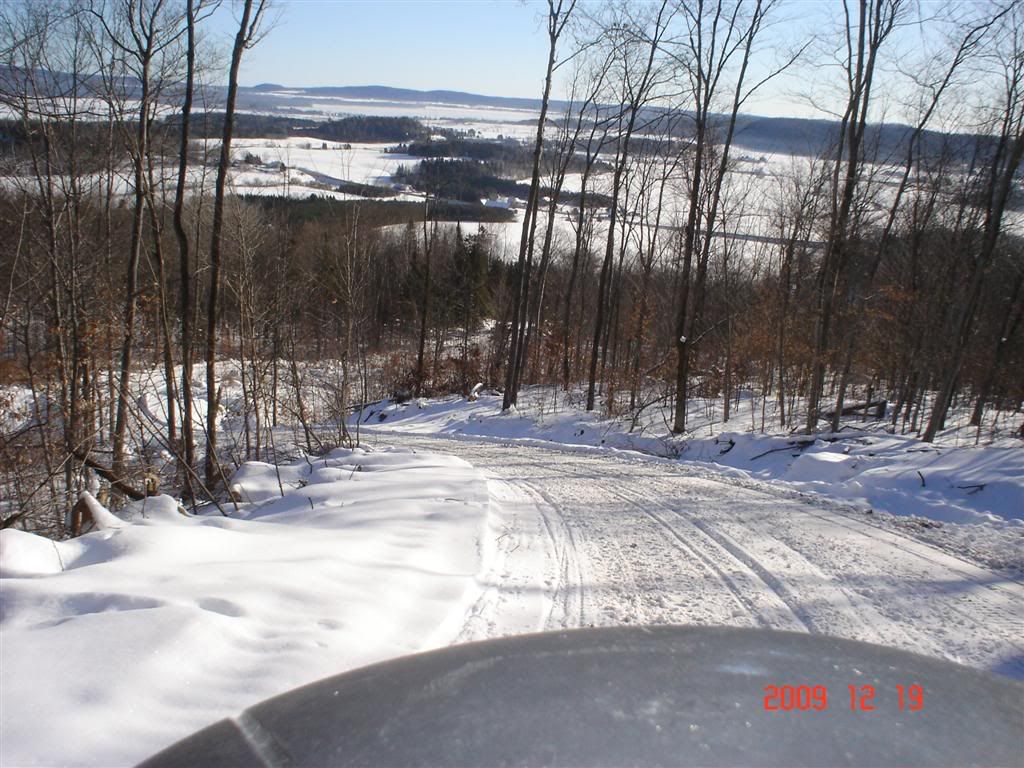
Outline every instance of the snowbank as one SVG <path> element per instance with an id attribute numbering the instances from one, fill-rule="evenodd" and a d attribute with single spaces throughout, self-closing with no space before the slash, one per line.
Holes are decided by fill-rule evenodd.
<path id="1" fill-rule="evenodd" d="M 1024 448 L 958 448 L 928 445 L 912 438 L 873 432 L 848 431 L 834 435 L 822 435 L 814 438 L 769 436 L 727 433 L 712 440 L 693 441 L 682 454 L 683 458 L 712 462 L 739 469 L 758 479 L 781 480 L 804 490 L 865 504 L 892 514 L 917 516 L 944 523 L 989 524 L 1024 528 Z"/>
<path id="2" fill-rule="evenodd" d="M 231 516 L 185 517 L 170 497 L 156 497 L 130 506 L 115 525 L 68 542 L 54 542 L 15 530 L 0 531 L 0 765 L 128 765 L 207 724 L 272 695 L 331 674 L 450 642 L 462 627 L 467 609 L 478 595 L 488 503 L 487 481 L 467 463 L 455 457 L 395 451 L 368 452 L 340 450 L 276 469 L 267 464 L 245 464 L 232 480 L 245 500 Z"/>

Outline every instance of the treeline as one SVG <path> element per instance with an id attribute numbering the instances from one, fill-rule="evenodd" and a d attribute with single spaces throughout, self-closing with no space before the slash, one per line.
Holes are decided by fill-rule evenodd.
<path id="1" fill-rule="evenodd" d="M 464 163 L 470 160 L 479 162 L 480 168 L 475 172 L 465 166 L 452 166 L 446 170 L 442 163 L 432 163 L 429 167 L 405 169 L 405 173 L 410 176 L 418 174 L 428 178 L 446 174 L 452 176 L 477 176 L 497 179 L 512 180 L 529 176 L 532 169 L 533 148 L 514 139 L 497 140 L 469 138 L 449 132 L 446 139 L 411 142 L 397 146 L 394 151 L 431 160 L 448 159 Z M 553 172 L 552 157 L 558 154 L 558 147 L 549 139 L 545 144 L 547 154 L 542 154 L 541 167 L 545 173 Z M 566 173 L 581 173 L 587 166 L 586 159 L 571 153 L 567 158 Z M 591 172 L 605 172 L 611 169 L 607 162 L 598 160 L 592 167 Z"/>
<path id="2" fill-rule="evenodd" d="M 440 157 L 436 159 L 426 159 L 413 165 L 400 165 L 392 176 L 395 180 L 431 194 L 440 198 L 470 203 L 489 198 L 510 197 L 525 200 L 530 196 L 530 185 L 508 177 L 490 162 L 468 159 L 451 159 Z M 557 202 L 568 205 L 579 205 L 583 202 L 591 207 L 607 207 L 611 201 L 607 195 L 597 192 L 591 192 L 585 202 L 579 193 L 561 189 L 557 193 Z M 556 194 L 551 186 L 541 186 L 538 192 L 544 196 Z"/>
<path id="3" fill-rule="evenodd" d="M 256 138 L 279 139 L 295 137 L 346 142 L 405 142 L 425 135 L 429 132 L 417 119 L 402 117 L 369 117 L 355 116 L 324 122 L 278 116 L 241 113 L 233 116 L 233 137 L 238 138 Z M 12 119 L 0 119 L 0 149 L 10 153 L 25 154 L 29 142 L 43 141 L 43 132 L 35 122 Z M 190 136 L 195 139 L 220 139 L 224 130 L 225 114 L 221 112 L 205 112 L 191 116 Z M 60 132 L 74 128 L 78 137 L 90 144 L 97 144 L 103 131 L 110 131 L 110 126 L 99 120 L 84 121 L 79 125 L 71 124 L 54 126 L 54 131 Z M 181 129 L 181 114 L 174 114 L 156 122 L 160 132 L 170 136 L 179 134 Z M 126 119 L 121 127 L 127 130 L 137 129 L 132 120 Z M 430 146 L 415 142 L 410 146 Z"/>
<path id="4" fill-rule="evenodd" d="M 401 145 L 395 150 L 413 156 L 427 158 L 454 158 L 469 159 L 518 167 L 527 167 L 530 157 L 530 150 L 514 139 L 495 140 L 477 139 L 453 136 L 444 140 L 416 141 Z"/>
<path id="5" fill-rule="evenodd" d="M 319 139 L 346 142 L 406 142 L 425 136 L 428 132 L 421 122 L 415 118 L 401 117 L 351 116 L 318 124 L 313 129 L 303 128 L 297 135 L 307 136 Z"/>
<path id="6" fill-rule="evenodd" d="M 341 224 L 358 219 L 366 229 L 370 229 L 428 221 L 453 223 L 466 222 L 500 223 L 514 220 L 515 215 L 513 211 L 482 206 L 479 202 L 461 203 L 457 201 L 432 199 L 427 202 L 403 201 L 340 201 L 325 197 L 289 198 L 270 196 L 247 196 L 242 197 L 259 208 L 270 211 L 274 211 L 291 222 L 302 222 L 318 220 L 331 220 Z"/>
<path id="7" fill-rule="evenodd" d="M 298 118 L 242 113 L 233 116 L 233 135 L 237 138 L 267 138 L 276 139 L 296 137 L 343 142 L 404 142 L 427 135 L 428 131 L 418 119 L 404 117 L 352 116 L 324 122 Z M 192 134 L 194 138 L 220 138 L 224 131 L 225 114 L 221 112 L 205 112 L 192 117 L 194 124 Z M 181 119 L 179 114 L 165 117 L 166 127 L 173 131 L 180 130 Z"/>
<path id="8" fill-rule="evenodd" d="M 530 186 L 498 175 L 487 163 L 468 159 L 449 159 L 443 158 L 423 160 L 412 166 L 400 165 L 393 175 L 395 180 L 441 198 L 477 203 L 482 198 L 501 196 L 527 198 Z"/>

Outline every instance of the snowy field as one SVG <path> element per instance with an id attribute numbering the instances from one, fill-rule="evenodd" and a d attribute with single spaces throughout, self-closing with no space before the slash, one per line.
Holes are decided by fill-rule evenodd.
<path id="1" fill-rule="evenodd" d="M 280 90 L 266 91 L 262 95 L 288 100 L 288 106 L 282 108 L 304 117 L 314 119 L 326 119 L 357 115 L 382 116 L 406 116 L 418 118 L 428 124 L 434 124 L 444 121 L 456 121 L 460 123 L 476 123 L 488 126 L 502 126 L 528 120 L 537 121 L 539 110 L 441 102 L 419 101 L 412 102 L 388 99 L 355 98 L 322 94 L 311 94 L 298 90 L 285 88 Z"/>
<path id="2" fill-rule="evenodd" d="M 240 166 L 232 173 L 232 180 L 236 193 L 248 193 L 252 188 L 273 189 L 269 194 L 304 197 L 311 193 L 320 194 L 326 189 L 331 191 L 344 181 L 390 188 L 392 181 L 392 175 L 399 165 L 412 165 L 422 158 L 384 151 L 393 145 L 377 143 L 349 143 L 316 140 L 298 137 L 279 139 L 239 139 L 233 142 L 232 156 L 235 161 L 242 161 L 246 155 L 259 156 L 264 166 Z M 363 199 L 349 195 L 353 199 Z"/>

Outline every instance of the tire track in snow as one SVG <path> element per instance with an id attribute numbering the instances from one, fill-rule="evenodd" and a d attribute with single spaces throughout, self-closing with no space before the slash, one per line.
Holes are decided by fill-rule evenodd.
<path id="1" fill-rule="evenodd" d="M 692 463 L 668 465 L 674 472 L 699 482 L 722 487 L 743 489 L 777 502 L 791 502 L 806 507 L 809 513 L 831 523 L 842 521 L 858 530 L 870 530 L 879 534 L 864 533 L 871 538 L 876 538 L 924 559 L 938 567 L 990 575 L 997 571 L 1006 584 L 1024 588 L 1024 580 L 1005 571 L 972 560 L 950 547 L 948 542 L 916 536 L 913 529 L 893 526 L 893 522 L 909 520 L 884 513 L 881 517 L 865 515 L 864 510 L 856 508 L 848 501 L 787 486 L 783 481 L 761 481 L 753 478 L 734 475 L 722 476 L 709 467 L 697 467 Z M 625 460 L 629 462 L 668 462 L 660 457 L 631 457 Z M 982 580 L 975 582 L 986 587 L 989 583 Z"/>
<path id="2" fill-rule="evenodd" d="M 551 483 L 552 493 L 544 495 L 572 529 L 578 521 L 592 555 L 588 560 L 593 578 L 587 593 L 589 606 L 602 605 L 601 613 L 591 617 L 601 623 L 687 623 L 773 626 L 798 631 L 807 631 L 797 618 L 739 562 L 723 551 L 715 554 L 727 560 L 728 569 L 719 568 L 714 558 L 692 547 L 684 537 L 680 537 L 665 520 L 649 511 L 651 500 L 641 496 L 642 504 L 611 486 L 615 476 L 592 482 L 561 468 L 537 467 L 541 480 Z M 621 503 L 637 514 L 636 520 L 624 520 Z M 736 578 L 730 578 L 728 571 L 738 572 Z M 612 498 L 621 504 L 607 504 Z"/>
<path id="3" fill-rule="evenodd" d="M 972 622 L 981 619 L 986 626 L 1003 630 L 1008 634 L 1023 631 L 1019 618 L 1014 618 L 1014 602 L 1018 608 L 1024 604 L 1024 590 L 1016 581 L 1009 579 L 1005 584 L 977 579 L 978 569 L 966 561 L 939 550 L 932 550 L 937 557 L 922 551 L 926 549 L 918 540 L 868 524 L 857 524 L 856 520 L 828 517 L 811 509 L 801 509 L 802 513 L 832 525 L 839 526 L 884 546 L 890 546 L 922 561 L 932 569 L 941 569 L 953 572 L 985 593 L 989 592 L 999 596 L 998 602 L 990 599 L 983 602 L 971 601 L 972 607 L 970 613 L 955 603 L 948 605 L 949 610 Z M 1024 672 L 1024 660 L 1017 661 L 1017 668 Z"/>
<path id="4" fill-rule="evenodd" d="M 602 538 L 597 559 L 583 553 L 572 523 L 566 514 L 567 505 L 565 499 L 557 499 L 534 482 L 523 482 L 524 486 L 541 498 L 553 516 L 557 516 L 566 534 L 573 542 L 573 551 L 578 563 L 586 561 L 587 567 L 578 569 L 578 582 L 582 587 L 580 594 L 579 626 L 594 626 L 595 622 L 614 617 L 616 607 L 623 609 L 623 598 L 628 604 L 629 613 L 621 617 L 624 623 L 647 623 L 650 619 L 649 612 L 643 604 L 643 592 L 637 579 L 637 573 L 619 542 L 613 538 Z M 616 600 L 618 606 L 606 605 L 599 616 L 593 614 L 599 601 L 595 598 L 602 587 L 619 595 Z M 590 548 L 595 548 L 596 531 L 589 531 Z M 572 498 L 575 505 L 585 506 L 585 502 L 577 496 Z M 589 614 L 582 606 L 589 590 L 589 596 L 586 602 L 590 607 Z M 600 586 L 595 579 L 597 571 L 603 571 Z M 610 556 L 614 573 L 610 572 L 606 556 Z M 563 486 L 559 489 L 565 495 L 567 488 Z M 623 586 L 627 587 L 622 598 Z M 584 579 L 584 569 L 588 575 Z M 550 626 L 565 626 L 554 624 Z"/>
<path id="5" fill-rule="evenodd" d="M 691 545 L 689 538 L 649 510 L 644 511 L 658 519 L 684 545 L 711 564 L 720 574 L 724 570 L 714 562 L 725 563 L 731 559 L 740 564 L 749 575 L 748 584 L 753 580 L 749 594 L 755 594 L 758 583 L 764 592 L 777 598 L 774 605 L 757 607 L 752 598 L 737 589 L 739 598 L 753 608 L 761 625 L 771 628 L 839 635 L 882 644 L 898 643 L 943 656 L 941 647 L 881 615 L 871 603 L 852 590 L 847 589 L 786 544 L 773 537 L 759 534 L 757 547 L 777 550 L 786 566 L 776 576 L 748 546 L 744 546 L 710 521 L 696 517 L 692 510 L 684 511 L 659 499 L 671 496 L 671 489 L 658 486 L 650 487 L 650 496 L 637 496 L 671 515 L 673 520 L 686 526 L 697 537 Z M 710 546 L 708 554 L 701 553 L 695 544 L 699 540 Z M 795 571 L 794 587 L 785 579 L 786 571 Z M 782 605 L 789 615 L 779 614 L 778 605 Z M 622 497 L 622 488 L 615 488 L 613 492 Z"/>
<path id="6" fill-rule="evenodd" d="M 1021 633 L 1020 606 L 1024 605 L 1024 585 L 1009 577 L 997 577 L 998 581 L 992 581 L 993 573 L 955 554 L 930 545 L 903 532 L 852 516 L 848 508 L 840 506 L 835 512 L 836 502 L 811 496 L 772 484 L 760 486 L 750 479 L 729 477 L 714 478 L 702 475 L 688 478 L 695 484 L 739 488 L 774 505 L 782 502 L 799 514 L 816 519 L 827 525 L 846 529 L 860 539 L 870 540 L 870 548 L 895 549 L 927 564 L 929 570 L 950 571 L 979 589 L 985 599 L 963 598 L 969 607 L 950 601 L 948 593 L 935 589 L 936 596 L 945 599 L 942 609 L 958 616 L 964 626 L 981 625 L 1003 637 L 1012 637 Z M 785 550 L 795 559 L 801 560 L 818 575 L 825 575 L 841 599 L 827 601 L 835 604 L 837 614 L 843 610 L 844 601 L 864 618 L 863 627 L 849 627 L 838 633 L 845 637 L 888 644 L 896 643 L 915 650 L 958 659 L 956 654 L 943 649 L 943 644 L 905 625 L 905 617 L 887 615 L 886 605 L 875 599 L 866 599 L 856 589 L 839 586 L 851 573 L 834 571 L 830 576 L 808 560 L 797 550 L 763 530 L 758 530 L 758 539 Z M 1001 666 L 1013 677 L 1024 679 L 1024 655 L 1010 647 L 1004 654 L 1007 659 Z M 711 536 L 724 537 L 724 532 L 698 520 L 689 520 L 685 514 L 674 509 L 675 513 L 702 528 Z M 739 557 L 749 558 L 752 565 L 758 562 L 751 552 L 730 539 L 731 546 Z M 777 582 L 782 590 L 788 591 L 784 582 Z M 791 595 L 787 603 L 801 599 Z"/>
<path id="7" fill-rule="evenodd" d="M 775 539 L 765 539 L 764 544 L 786 549 L 791 555 L 785 558 L 805 572 L 801 576 L 804 582 L 803 587 L 791 587 L 784 577 L 775 575 L 759 561 L 758 557 L 722 531 L 712 528 L 706 521 L 690 520 L 691 524 L 748 564 L 773 591 L 788 605 L 812 633 L 834 634 L 886 645 L 892 638 L 879 629 L 892 623 L 885 620 L 866 601 L 843 588 L 794 550 Z M 892 625 L 904 642 L 917 642 L 904 629 Z M 807 596 L 796 593 L 795 588 L 801 588 Z M 676 514 L 683 515 L 677 509 Z"/>
<path id="8" fill-rule="evenodd" d="M 985 578 L 992 574 L 957 554 L 930 545 L 900 530 L 883 526 L 858 516 L 814 509 L 814 505 L 818 499 L 805 493 L 778 488 L 774 485 L 756 487 L 749 481 L 730 478 L 728 483 L 704 477 L 700 479 L 704 482 L 731 486 L 735 484 L 754 494 L 773 500 L 799 501 L 801 510 L 806 515 L 820 519 L 831 525 L 837 525 L 921 559 L 934 567 L 957 572 L 966 580 L 979 586 L 1005 592 L 1014 599 L 1024 599 L 1024 583 L 1009 576 L 1004 577 L 1005 585 L 993 584 Z M 821 497 L 820 506 L 840 504 L 833 499 Z"/>
<path id="9" fill-rule="evenodd" d="M 585 607 L 585 588 L 583 572 L 583 558 L 571 527 L 560 512 L 557 503 L 531 482 L 521 479 L 506 481 L 522 490 L 534 499 L 542 519 L 558 563 L 558 580 L 554 588 L 552 609 L 545 623 L 545 628 L 569 628 L 586 626 Z M 561 615 L 556 617 L 559 608 Z M 559 522 L 553 523 L 555 517 Z"/>
<path id="10" fill-rule="evenodd" d="M 735 605 L 740 621 L 793 621 L 791 601 L 813 629 L 947 658 L 1024 679 L 1024 648 L 1020 629 L 1024 622 L 1024 585 L 1002 573 L 970 562 L 945 546 L 866 518 L 843 503 L 753 480 L 720 475 L 713 470 L 613 453 L 577 452 L 567 448 L 410 436 L 408 441 L 435 450 L 459 454 L 528 493 L 527 484 L 541 495 L 548 532 L 540 535 L 557 542 L 559 603 L 551 614 L 568 626 L 588 618 L 608 625 L 596 609 L 604 599 L 620 610 L 619 622 L 630 622 L 630 613 L 644 620 L 721 624 L 734 623 L 727 610 Z M 591 578 L 567 561 L 575 557 L 585 559 Z M 751 610 L 750 599 L 757 607 L 776 606 L 777 616 Z M 583 598 L 573 604 L 571 594 L 578 589 Z"/>
<path id="11" fill-rule="evenodd" d="M 482 549 L 485 563 L 476 579 L 480 589 L 479 595 L 462 617 L 461 628 L 451 643 L 467 642 L 527 632 L 535 632 L 562 626 L 553 617 L 560 611 L 565 617 L 568 592 L 572 587 L 568 568 L 573 558 L 546 514 L 536 495 L 525 490 L 520 484 L 489 476 L 488 486 L 492 501 Z"/>
<path id="12" fill-rule="evenodd" d="M 815 510 L 808 504 L 807 509 L 803 509 L 804 514 L 847 529 L 873 540 L 880 544 L 892 547 L 923 561 L 933 568 L 955 572 L 964 580 L 984 589 L 998 593 L 1008 601 L 1014 601 L 1024 605 L 1024 583 L 1010 577 L 1003 577 L 1002 583 L 990 581 L 991 575 L 972 563 L 951 553 L 925 545 L 921 541 L 896 530 L 892 530 L 850 517 L 828 516 Z M 1000 613 L 1005 619 L 1005 614 Z"/>
<path id="13" fill-rule="evenodd" d="M 978 594 L 963 598 L 972 606 L 966 611 L 948 589 L 928 586 L 923 577 L 954 570 L 928 556 L 909 561 L 891 557 L 893 549 L 905 551 L 887 540 L 886 532 L 871 526 L 858 526 L 846 517 L 807 509 L 806 503 L 789 505 L 789 514 L 767 523 L 725 519 L 717 520 L 713 535 L 731 538 L 735 545 L 757 560 L 756 550 L 775 550 L 776 572 L 784 579 L 788 574 L 809 596 L 799 595 L 818 611 L 829 613 L 828 631 L 850 638 L 903 647 L 923 653 L 959 660 L 960 641 L 947 639 L 950 624 L 977 628 L 982 634 L 1010 638 L 1020 634 L 1020 606 L 1024 605 L 1024 590 L 1015 610 L 1011 601 L 992 602 L 988 594 L 993 585 L 971 579 L 966 580 L 979 589 Z M 977 644 L 993 656 L 1009 659 L 1001 665 L 1017 677 L 1024 677 L 1024 663 L 1011 643 L 985 639 Z M 892 572 L 887 592 L 879 598 L 876 587 L 858 589 L 858 582 L 866 577 L 858 572 L 858 566 L 866 572 Z M 777 507 L 779 501 L 770 493 L 745 488 L 762 501 Z M 802 521 L 803 516 L 818 522 L 820 531 Z M 928 567 L 922 571 L 911 566 L 922 560 Z M 922 575 L 921 583 L 916 585 L 910 576 L 915 573 Z M 926 547 L 913 539 L 905 540 L 912 547 Z M 828 540 L 829 546 L 814 543 L 814 537 Z M 932 626 L 931 632 L 921 632 L 918 625 Z M 745 547 L 737 537 L 751 542 Z M 946 557 L 942 551 L 935 552 L 940 559 Z M 709 526 L 703 521 L 694 521 L 696 525 Z"/>
<path id="14" fill-rule="evenodd" d="M 762 606 L 756 597 L 764 597 L 764 590 L 758 590 L 752 581 L 757 580 L 770 590 L 770 586 L 753 571 L 742 559 L 733 555 L 730 559 L 745 570 L 738 578 L 732 575 L 712 557 L 694 546 L 675 528 L 644 505 L 649 503 L 661 504 L 645 498 L 641 502 L 630 498 L 620 488 L 608 489 L 610 493 L 622 499 L 659 525 L 671 538 L 675 546 L 701 564 L 720 581 L 758 626 L 809 632 L 810 628 L 781 596 L 776 593 L 783 609 L 782 615 L 776 615 L 779 606 Z M 741 585 L 738 581 L 745 581 L 747 585 Z"/>
<path id="15" fill-rule="evenodd" d="M 496 635 L 496 617 L 505 601 L 501 589 L 497 586 L 506 576 L 505 569 L 510 553 L 514 550 L 513 541 L 517 541 L 518 537 L 517 533 L 510 525 L 492 542 L 483 542 L 484 562 L 482 573 L 475 578 L 480 586 L 480 593 L 463 617 L 461 630 L 452 642 L 453 644 L 485 639 Z M 506 494 L 502 488 L 505 484 L 500 481 L 488 480 L 488 488 L 492 499 L 487 526 L 483 536 L 490 536 L 491 516 L 495 514 L 495 506 L 501 506 Z M 485 553 L 488 548 L 494 548 L 489 554 Z"/>

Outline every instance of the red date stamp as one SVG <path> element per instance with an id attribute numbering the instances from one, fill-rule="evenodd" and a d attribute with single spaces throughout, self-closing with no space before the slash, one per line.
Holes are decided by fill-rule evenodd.
<path id="1" fill-rule="evenodd" d="M 764 710 L 769 711 L 825 711 L 830 707 L 829 691 L 826 685 L 769 685 L 764 687 Z M 876 710 L 876 688 L 872 685 L 851 685 L 847 686 L 847 697 L 846 702 L 850 710 L 856 712 L 871 712 Z M 902 711 L 917 712 L 924 710 L 924 690 L 919 684 L 903 685 L 894 685 L 898 709 Z"/>

